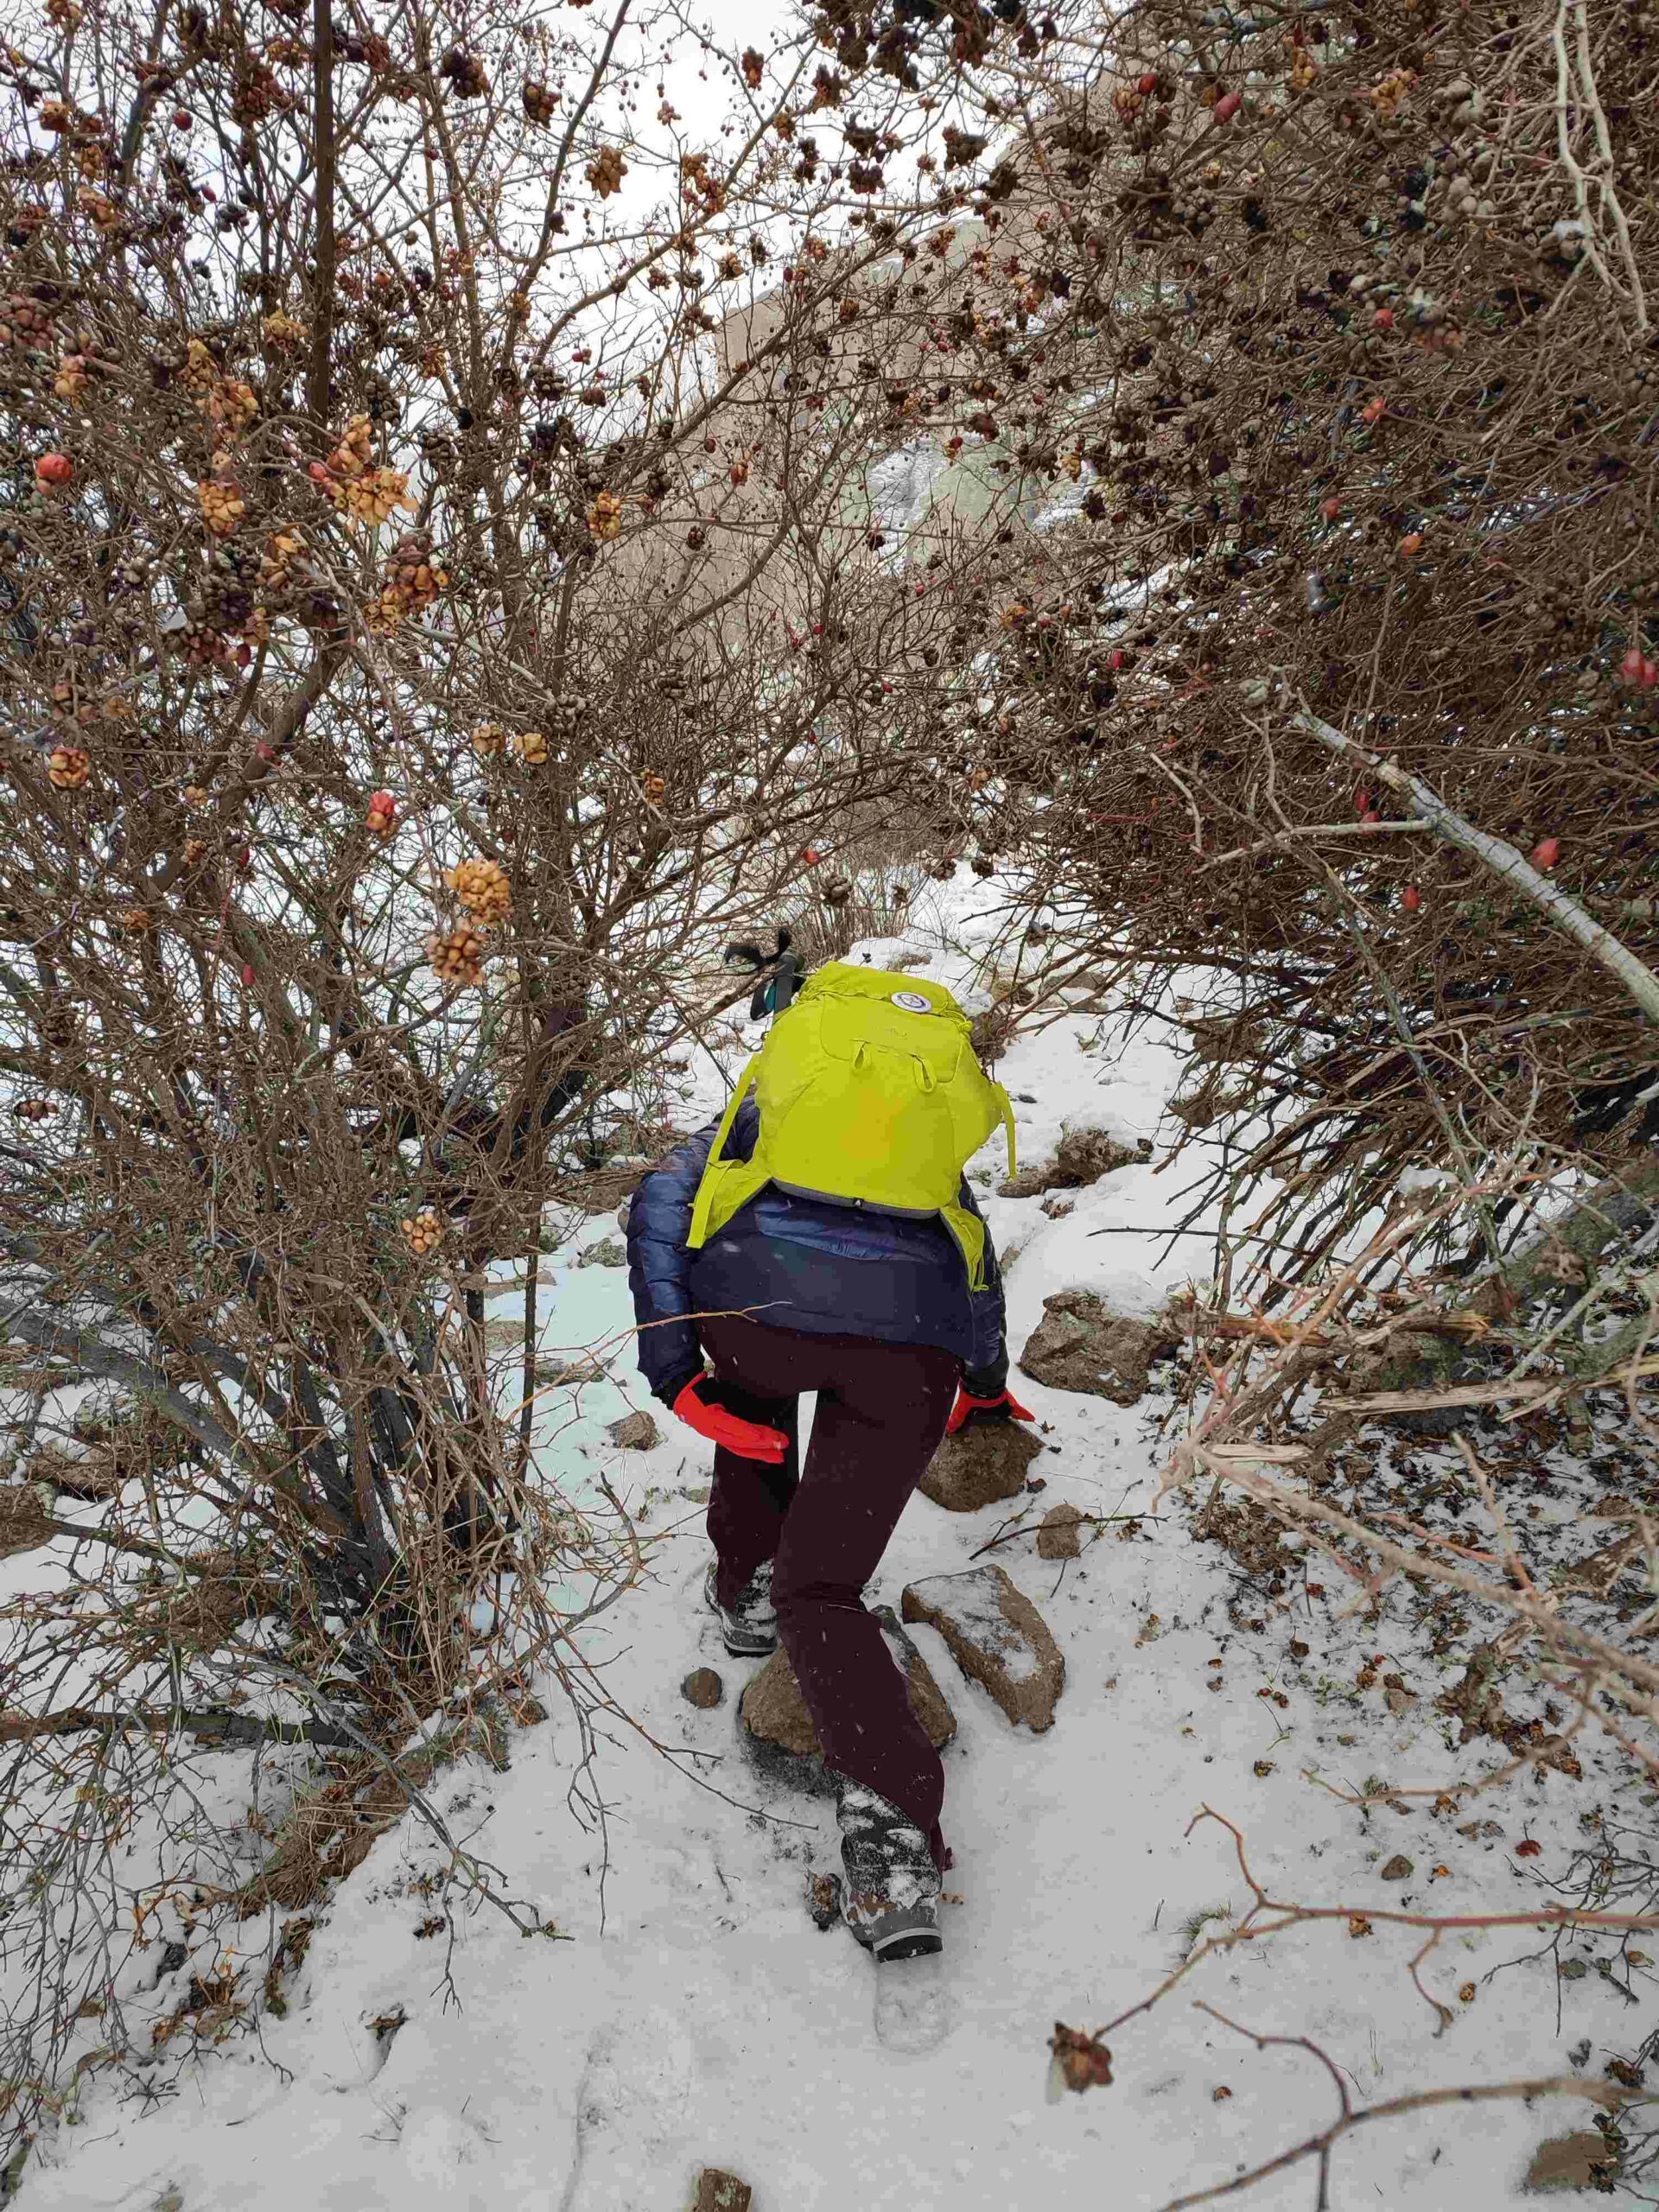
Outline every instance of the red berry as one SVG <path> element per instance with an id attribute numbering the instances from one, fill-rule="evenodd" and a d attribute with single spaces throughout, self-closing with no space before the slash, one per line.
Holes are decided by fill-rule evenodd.
<path id="1" fill-rule="evenodd" d="M 1555 836 L 1548 836 L 1538 842 L 1533 849 L 1530 857 L 1534 865 L 1541 869 L 1547 870 L 1554 868 L 1559 857 L 1560 842 Z"/>
<path id="2" fill-rule="evenodd" d="M 173 111 L 172 121 L 175 128 L 181 130 L 189 129 L 194 119 L 191 111 L 181 105 Z"/>
<path id="3" fill-rule="evenodd" d="M 1659 683 L 1659 664 L 1650 659 L 1644 658 L 1642 664 L 1639 680 L 1642 688 L 1652 690 Z"/>
<path id="4" fill-rule="evenodd" d="M 50 451 L 38 457 L 35 465 L 35 472 L 37 480 L 42 486 L 59 487 L 67 485 L 73 476 L 73 464 L 67 455 L 57 451 Z"/>
<path id="5" fill-rule="evenodd" d="M 262 761 L 267 762 L 273 761 L 276 757 L 275 749 L 269 742 L 260 741 L 255 747 L 256 757 Z"/>
<path id="6" fill-rule="evenodd" d="M 1633 683 L 1639 682 L 1646 659 L 1639 647 L 1633 645 L 1625 652 L 1620 664 L 1620 673 L 1627 680 Z"/>
<path id="7" fill-rule="evenodd" d="M 1122 672 L 1128 664 L 1128 654 L 1123 648 L 1114 648 L 1109 655 L 1109 668 L 1115 672 Z"/>
<path id="8" fill-rule="evenodd" d="M 1325 520 L 1333 521 L 1338 518 L 1342 511 L 1342 503 L 1340 498 L 1335 495 L 1330 495 L 1321 503 L 1320 512 Z"/>
<path id="9" fill-rule="evenodd" d="M 1370 826 L 1377 823 L 1381 818 L 1379 814 L 1373 809 L 1368 809 L 1361 813 L 1360 819 L 1362 825 Z"/>
<path id="10" fill-rule="evenodd" d="M 240 868 L 245 869 L 251 866 L 251 855 L 250 846 L 245 843 L 235 849 L 233 856 L 237 865 Z"/>
<path id="11" fill-rule="evenodd" d="M 240 979 L 244 987 L 251 986 L 255 980 L 255 970 L 252 963 L 244 963 L 240 971 Z"/>
<path id="12" fill-rule="evenodd" d="M 804 849 L 801 856 L 804 863 L 810 866 L 819 864 L 823 858 L 823 855 L 817 847 L 809 846 Z"/>
<path id="13" fill-rule="evenodd" d="M 1158 79 L 1155 73 L 1143 73 L 1138 80 L 1137 90 L 1141 95 L 1150 95 L 1157 90 Z"/>
<path id="14" fill-rule="evenodd" d="M 371 793 L 368 803 L 369 810 L 389 816 L 395 814 L 396 808 L 393 796 L 388 790 L 378 789 Z"/>
<path id="15" fill-rule="evenodd" d="M 1402 902 L 1406 911 L 1414 912 L 1420 909 L 1421 903 L 1421 894 L 1418 887 L 1413 884 L 1406 887 L 1403 894 Z"/>
<path id="16" fill-rule="evenodd" d="M 1357 787 L 1353 796 L 1353 802 L 1357 813 L 1362 817 L 1372 808 L 1372 797 L 1366 786 Z"/>
<path id="17" fill-rule="evenodd" d="M 1386 307 L 1376 310 L 1374 318 L 1375 327 L 1383 330 L 1389 330 L 1394 327 L 1395 316 L 1393 309 Z"/>
<path id="18" fill-rule="evenodd" d="M 1218 123 L 1230 122 L 1239 111 L 1243 104 L 1241 94 L 1236 91 L 1225 92 L 1217 102 L 1213 111 L 1215 118 Z"/>

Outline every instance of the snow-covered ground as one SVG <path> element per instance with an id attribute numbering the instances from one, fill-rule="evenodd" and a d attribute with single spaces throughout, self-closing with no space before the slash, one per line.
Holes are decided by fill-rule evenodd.
<path id="1" fill-rule="evenodd" d="M 874 1967 L 841 1929 L 818 1933 L 806 1911 L 809 1872 L 837 1864 L 831 1806 L 762 1783 L 737 1743 L 734 1702 L 751 1665 L 728 1660 L 701 1601 L 707 1451 L 677 1426 L 648 1455 L 614 1452 L 603 1426 L 643 1398 L 625 1342 L 610 1382 L 560 1398 L 542 1449 L 545 1477 L 580 1497 L 599 1469 L 628 1485 L 652 1542 L 645 1585 L 590 1630 L 585 1648 L 616 1702 L 677 1758 L 615 1719 L 600 1751 L 606 1834 L 585 1831 L 567 1807 L 578 1734 L 555 1687 L 546 1722 L 515 1735 L 510 1772 L 467 1762 L 440 1775 L 430 1793 L 447 1821 L 569 1939 L 523 1938 L 495 1912 L 433 1900 L 442 1859 L 427 1830 L 405 1821 L 325 1903 L 284 2018 L 215 2048 L 148 2109 L 92 2080 L 76 2124 L 43 2137 L 21 2187 L 23 2212 L 677 2212 L 703 2164 L 730 2168 L 753 2186 L 755 2212 L 1141 2212 L 1230 2177 L 1335 2118 L 1331 2082 L 1306 2051 L 1256 2046 L 1193 2005 L 1200 1999 L 1255 2033 L 1311 2037 L 1341 2070 L 1357 2105 L 1446 2085 L 1567 2073 L 1571 2049 L 1589 2074 L 1641 2036 L 1646 2021 L 1599 1973 L 1562 1980 L 1551 1953 L 1485 1979 L 1544 1940 L 1516 1931 L 1448 1936 L 1423 1972 L 1454 2017 L 1444 2035 L 1407 1975 L 1414 1932 L 1337 1920 L 1211 1960 L 1155 2008 L 1113 2031 L 1114 2084 L 1046 2101 L 1047 2043 L 1056 2021 L 1091 2030 L 1147 1996 L 1214 1913 L 1249 1903 L 1224 1830 L 1188 1823 L 1205 1804 L 1235 1820 L 1271 1893 L 1309 1904 L 1471 1913 L 1525 1910 L 1580 1842 L 1586 1789 L 1558 1774 L 1509 1783 L 1474 1808 L 1502 1833 L 1465 1836 L 1425 1798 L 1363 1818 L 1319 1782 L 1436 1786 L 1459 1768 L 1427 1694 L 1400 1713 L 1352 1688 L 1356 1665 L 1386 1637 L 1390 1664 L 1429 1666 L 1400 1620 L 1382 1628 L 1341 1617 L 1342 1593 L 1252 1597 L 1229 1619 L 1240 1569 L 1169 1500 L 1157 1520 L 1109 1523 L 1076 1562 L 1041 1562 L 1026 1535 L 994 1551 L 1063 1646 L 1068 1678 L 1051 1733 L 1017 1732 L 925 1625 L 912 1631 L 957 1715 L 944 1825 L 957 1858 L 945 1917 L 956 2027 L 928 2056 L 895 2054 L 873 2033 Z M 1208 1263 L 1199 1239 L 1158 1257 L 1179 1173 L 1158 1174 L 1154 1158 L 1083 1191 L 1059 1220 L 1033 1199 L 987 1199 L 1007 1268 L 1010 1341 L 1017 1355 L 1052 1291 L 1082 1285 L 1138 1313 Z M 1534 2145 L 1590 2121 L 1589 2106 L 1561 2101 L 1435 2110 L 1363 2129 L 1336 2152 L 1335 2204 L 1477 2212 L 1512 2205 Z M 1027 1160 L 1050 1152 L 1067 1116 L 1096 1117 L 1153 1139 L 1180 1069 L 1179 1029 L 1096 1046 L 1096 1023 L 1066 1020 L 1015 1046 L 1002 1064 Z M 1127 1409 L 1014 1377 L 1044 1427 L 1040 1510 L 1066 1500 L 1090 1514 L 1150 1512 L 1167 1398 Z M 617 1228 L 597 1217 L 547 1268 L 545 1346 L 608 1344 L 630 1320 L 623 1268 L 575 1261 Z M 957 1516 L 915 1497 L 870 1594 L 895 1606 L 908 1580 L 964 1567 L 1014 1508 Z M 925 949 L 931 976 L 966 986 L 976 924 L 957 912 L 950 950 L 926 932 L 868 949 L 880 964 Z M 1314 2204 L 1306 2164 L 1242 2199 L 1267 2212 Z M 694 1710 L 678 1685 L 699 1664 L 720 1672 L 724 1703 Z M 696 1065 L 681 1117 L 689 1127 L 719 1100 L 716 1071 Z M 1523 1826 L 1543 1855 L 1516 1860 Z M 1414 1872 L 1381 1878 L 1395 1853 Z"/>

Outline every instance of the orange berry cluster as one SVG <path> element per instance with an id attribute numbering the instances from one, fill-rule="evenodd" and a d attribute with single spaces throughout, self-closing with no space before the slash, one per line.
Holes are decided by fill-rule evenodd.
<path id="1" fill-rule="evenodd" d="M 588 525 L 594 537 L 603 541 L 615 539 L 620 533 L 622 514 L 622 499 L 619 493 L 607 490 L 601 490 L 586 512 Z"/>
<path id="2" fill-rule="evenodd" d="M 48 758 L 48 780 L 56 787 L 71 790 L 81 788 L 88 782 L 91 772 L 91 756 L 82 748 L 60 745 L 54 747 Z"/>
<path id="3" fill-rule="evenodd" d="M 325 464 L 314 464 L 311 472 L 340 512 L 375 526 L 391 518 L 401 507 L 410 507 L 414 504 L 408 495 L 408 480 L 405 473 L 372 464 L 371 421 L 366 414 L 352 417 L 343 435 Z"/>
<path id="4" fill-rule="evenodd" d="M 53 321 L 44 305 L 27 294 L 15 293 L 9 296 L 0 311 L 0 344 L 19 344 L 44 343 L 52 335 Z"/>
<path id="5" fill-rule="evenodd" d="M 400 1224 L 402 1232 L 413 1254 L 418 1257 L 423 1257 L 436 1249 L 442 1241 L 443 1231 L 442 1219 L 433 1209 L 428 1207 L 415 1216 L 404 1217 Z"/>
<path id="6" fill-rule="evenodd" d="M 462 926 L 428 937 L 424 947 L 429 963 L 444 982 L 474 988 L 482 980 L 482 960 L 486 942 L 478 929 Z"/>
<path id="7" fill-rule="evenodd" d="M 431 541 L 423 531 L 407 531 L 399 538 L 385 566 L 385 583 L 364 613 L 370 628 L 382 633 L 393 630 L 406 615 L 431 605 L 449 582 L 448 572 L 430 562 Z"/>
<path id="8" fill-rule="evenodd" d="M 224 538 L 232 536 L 245 510 L 245 504 L 233 482 L 220 480 L 200 482 L 197 488 L 198 501 L 205 525 L 214 537 Z"/>
<path id="9" fill-rule="evenodd" d="M 512 895 L 507 872 L 496 861 L 480 856 L 463 861 L 445 873 L 444 881 L 465 912 L 486 925 L 506 920 L 511 914 Z"/>
<path id="10" fill-rule="evenodd" d="M 516 734 L 512 741 L 514 750 L 526 766 L 543 766 L 550 756 L 546 736 L 537 730 Z"/>
<path id="11" fill-rule="evenodd" d="M 291 566 L 306 550 L 304 541 L 300 533 L 290 526 L 284 526 L 268 536 L 260 562 L 259 582 L 270 588 L 279 588 L 288 582 Z"/>

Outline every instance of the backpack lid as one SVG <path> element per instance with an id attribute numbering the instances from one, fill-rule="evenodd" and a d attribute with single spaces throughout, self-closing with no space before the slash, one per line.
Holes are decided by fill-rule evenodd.
<path id="1" fill-rule="evenodd" d="M 912 1014 L 944 1016 L 966 1033 L 970 1027 L 969 1018 L 950 990 L 926 977 L 836 961 L 814 972 L 801 986 L 793 1003 L 798 1006 L 828 998 L 880 1000 Z"/>

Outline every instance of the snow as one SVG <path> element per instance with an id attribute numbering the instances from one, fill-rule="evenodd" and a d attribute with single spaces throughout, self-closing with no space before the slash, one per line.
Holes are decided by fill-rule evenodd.
<path id="1" fill-rule="evenodd" d="M 1616 1985 L 1598 1974 L 1560 1981 L 1546 1941 L 1522 1929 L 1449 1935 L 1423 1972 L 1455 2017 L 1443 2037 L 1406 1972 L 1421 1936 L 1380 1923 L 1363 1942 L 1340 1919 L 1214 1956 L 1156 2007 L 1112 2032 L 1115 2084 L 1045 2102 L 1048 2038 L 1057 2019 L 1090 2030 L 1145 1998 L 1194 1938 L 1249 1903 L 1227 1834 L 1193 1817 L 1207 1804 L 1237 1821 L 1274 1897 L 1477 1914 L 1537 1904 L 1580 1842 L 1585 1788 L 1554 1772 L 1503 1784 L 1476 1806 L 1503 1834 L 1465 1838 L 1417 1797 L 1363 1816 L 1337 1795 L 1376 1775 L 1432 1789 L 1471 1762 L 1447 1747 L 1430 1695 L 1389 1713 L 1351 1690 L 1357 1659 L 1374 1647 L 1428 1677 L 1435 1661 L 1401 1621 L 1365 1624 L 1296 1578 L 1284 1599 L 1247 1597 L 1243 1627 L 1227 1618 L 1238 1570 L 1168 1499 L 1155 1519 L 1109 1525 L 1076 1562 L 1041 1563 L 1022 1538 L 995 1553 L 1044 1615 L 1067 1662 L 1055 1728 L 1034 1738 L 968 1686 L 932 1629 L 912 1631 L 957 1715 L 944 1824 L 957 1859 L 944 1915 L 957 2024 L 936 2051 L 889 2050 L 873 2033 L 873 1967 L 842 1929 L 817 1932 L 805 1910 L 808 1872 L 836 1864 L 832 1808 L 759 1780 L 734 1738 L 736 1697 L 750 1666 L 727 1659 L 702 1600 L 706 1449 L 678 1426 L 648 1455 L 612 1451 L 603 1427 L 645 1398 L 628 1361 L 626 1272 L 588 1253 L 616 1228 L 596 1216 L 541 1268 L 542 1351 L 619 1353 L 608 1379 L 548 1395 L 541 1465 L 579 1503 L 601 1472 L 628 1486 L 647 1541 L 643 1586 L 585 1631 L 582 1656 L 601 1684 L 602 1834 L 566 1802 L 582 1747 L 558 1681 L 539 1686 L 549 1720 L 514 1734 L 510 1772 L 468 1761 L 439 1772 L 427 1793 L 445 1821 L 563 1939 L 520 1936 L 501 1916 L 440 1886 L 444 1860 L 426 1828 L 405 1820 L 324 1903 L 286 2014 L 207 2050 L 151 2106 L 89 2073 L 68 2122 L 43 2135 L 19 2191 L 21 2212 L 155 2207 L 215 2212 L 659 2212 L 687 2203 L 700 2166 L 726 2166 L 753 2184 L 756 2211 L 1129 2212 L 1229 2177 L 1334 2117 L 1329 2081 L 1306 2052 L 1257 2048 L 1192 2000 L 1263 2034 L 1313 2037 L 1366 2103 L 1433 2087 L 1568 2071 L 1570 2047 L 1625 2050 L 1642 2031 Z M 1055 1289 L 1086 1286 L 1122 1312 L 1148 1312 L 1210 1260 L 1202 1238 L 1160 1242 L 1175 1197 L 1155 1158 L 1075 1193 L 1075 1211 L 1051 1222 L 1035 1200 L 985 1199 L 1007 1268 L 1011 1343 L 1018 1350 Z M 1362 2130 L 1336 2153 L 1335 2202 L 1415 2212 L 1509 2208 L 1535 2144 L 1589 2122 L 1589 2107 L 1560 2101 L 1433 2112 Z M 1085 1116 L 1154 1139 L 1180 1071 L 1179 1024 L 1144 1026 L 1126 1049 L 1091 1020 L 1065 1019 L 1015 1046 L 1001 1065 L 1028 1160 Z M 1048 1446 L 1029 1523 L 1062 1499 L 1091 1514 L 1153 1513 L 1166 1402 L 1126 1408 L 1016 1379 Z M 950 1515 L 915 1497 L 868 1596 L 895 1606 L 908 1580 L 960 1572 L 1014 1509 Z M 969 990 L 995 889 L 986 885 L 944 911 L 931 975 Z M 1303 2166 L 1235 2200 L 1262 2212 L 1306 2212 L 1313 2178 Z M 686 1084 L 685 1126 L 721 1103 L 723 1071 L 699 1053 Z M 714 1665 L 728 1694 L 713 1712 L 684 1704 L 677 1685 L 694 1665 Z M 50 1573 L 41 1554 L 4 1563 L 10 1592 Z M 1419 1870 L 1402 1894 L 1378 1869 L 1399 1852 Z M 257 1921 L 241 1932 L 245 1956 L 263 1957 L 269 1931 Z M 1524 1827 L 1545 1853 L 1518 1866 L 1511 1846 Z"/>

